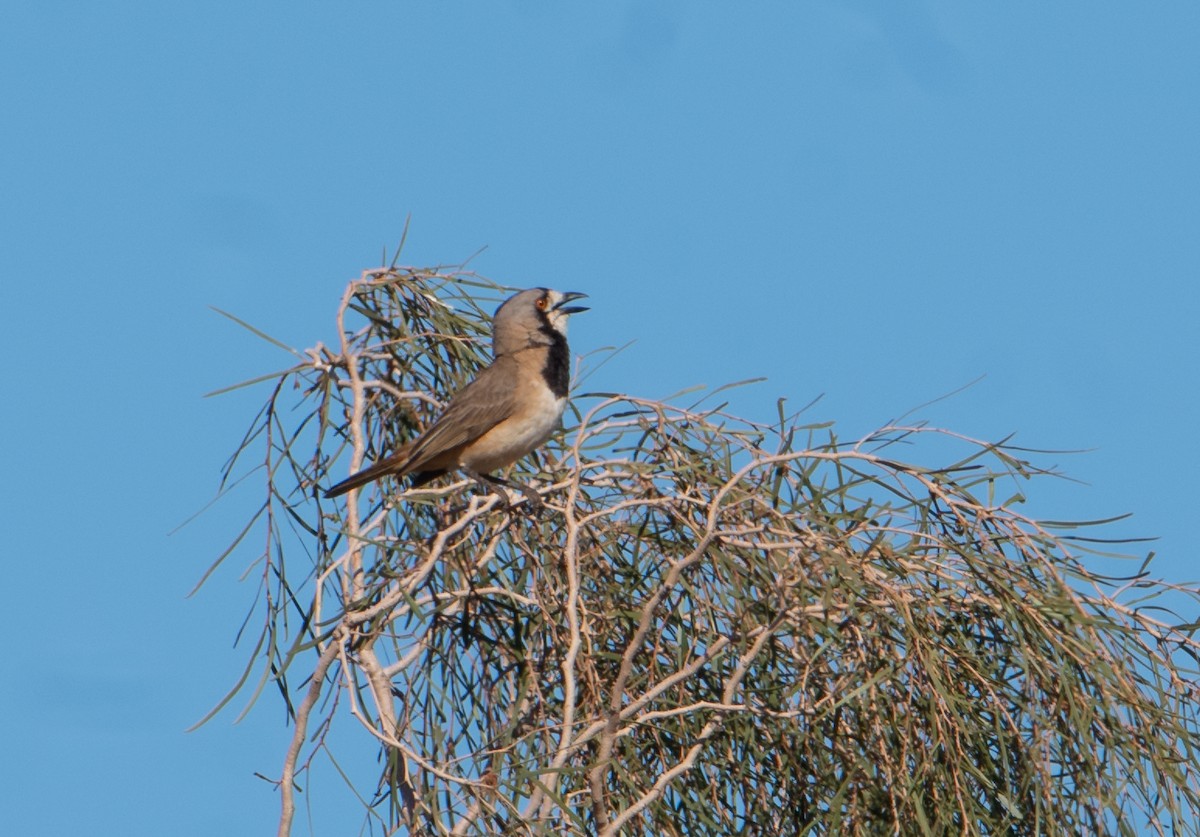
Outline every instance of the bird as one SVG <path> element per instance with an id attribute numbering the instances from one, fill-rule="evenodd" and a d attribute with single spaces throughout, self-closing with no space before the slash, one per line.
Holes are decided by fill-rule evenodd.
<path id="1" fill-rule="evenodd" d="M 566 336 L 569 317 L 590 309 L 569 304 L 588 295 L 577 292 L 561 292 L 541 287 L 520 291 L 499 305 L 493 317 L 493 362 L 453 396 L 445 410 L 424 433 L 387 456 L 327 489 L 324 496 L 331 499 L 387 475 L 410 478 L 411 487 L 417 487 L 458 469 L 489 490 L 497 492 L 506 507 L 509 499 L 497 486 L 504 485 L 520 489 L 533 509 L 541 509 L 541 496 L 527 486 L 515 485 L 490 473 L 513 464 L 543 444 L 558 427 L 567 401 L 570 375 L 570 359 Z"/>

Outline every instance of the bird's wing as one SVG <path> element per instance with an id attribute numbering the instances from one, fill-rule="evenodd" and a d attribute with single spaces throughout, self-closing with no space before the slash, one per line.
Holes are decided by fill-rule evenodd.
<path id="1" fill-rule="evenodd" d="M 407 461 L 404 465 L 404 473 L 420 472 L 428 464 L 440 456 L 475 440 L 514 413 L 517 372 L 515 361 L 507 357 L 501 357 L 455 395 L 447 409 L 428 430 L 413 444 Z"/>

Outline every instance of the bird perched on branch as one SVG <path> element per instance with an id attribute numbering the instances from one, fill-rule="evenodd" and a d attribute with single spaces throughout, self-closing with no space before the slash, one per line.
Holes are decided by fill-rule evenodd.
<path id="1" fill-rule="evenodd" d="M 492 490 L 509 482 L 489 473 L 509 466 L 544 443 L 559 425 L 568 392 L 570 359 L 566 337 L 569 316 L 589 309 L 568 304 L 587 295 L 535 287 L 512 296 L 497 309 L 493 319 L 493 362 L 454 396 L 446 410 L 424 434 L 383 459 L 327 489 L 325 497 L 335 497 L 387 475 L 411 477 L 411 485 L 416 487 L 457 469 Z M 524 494 L 533 508 L 541 508 L 541 497 L 527 486 L 515 486 Z"/>

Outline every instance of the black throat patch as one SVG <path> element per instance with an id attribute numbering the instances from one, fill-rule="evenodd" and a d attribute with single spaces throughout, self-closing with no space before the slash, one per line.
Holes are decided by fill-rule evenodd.
<path id="1" fill-rule="evenodd" d="M 548 321 L 544 321 L 539 330 L 546 335 L 548 341 L 546 361 L 543 370 L 543 375 L 547 385 L 557 398 L 566 398 L 568 391 L 570 376 L 570 362 L 568 345 L 565 337 L 549 325 Z"/>

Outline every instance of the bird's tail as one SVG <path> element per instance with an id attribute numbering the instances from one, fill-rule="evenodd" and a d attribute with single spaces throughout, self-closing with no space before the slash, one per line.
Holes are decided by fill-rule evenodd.
<path id="1" fill-rule="evenodd" d="M 333 498 L 364 485 L 390 473 L 402 474 L 409 458 L 409 451 L 407 446 L 393 454 L 352 475 L 325 491 L 325 498 Z"/>

